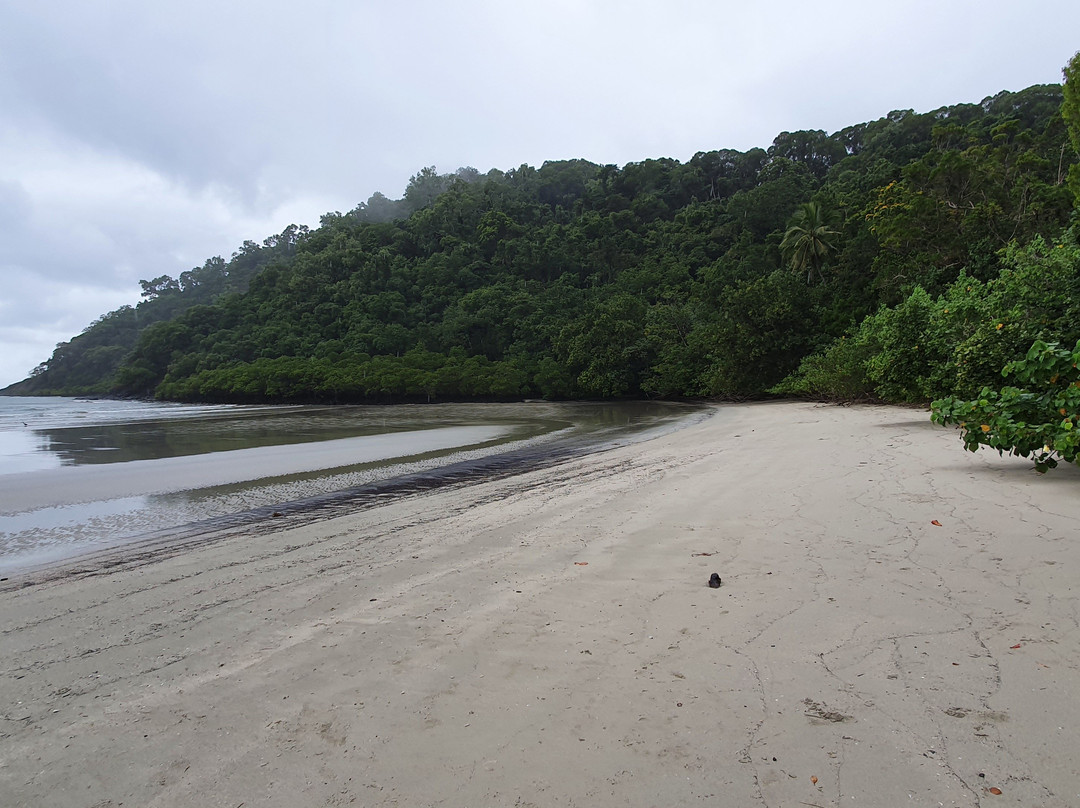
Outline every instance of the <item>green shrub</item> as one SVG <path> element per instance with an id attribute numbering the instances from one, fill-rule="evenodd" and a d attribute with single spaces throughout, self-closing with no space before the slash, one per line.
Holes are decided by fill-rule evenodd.
<path id="1" fill-rule="evenodd" d="M 839 401 L 850 401 L 874 398 L 873 386 L 866 372 L 866 362 L 871 354 L 870 346 L 864 341 L 852 336 L 844 336 L 834 342 L 822 352 L 813 354 L 803 359 L 797 371 L 773 388 L 770 392 L 783 395 L 795 395 Z"/>
<path id="2" fill-rule="evenodd" d="M 1024 359 L 1008 363 L 1002 372 L 1005 377 L 1012 376 L 1021 386 L 1006 386 L 997 391 L 985 386 L 977 399 L 968 401 L 951 396 L 932 402 L 932 419 L 935 423 L 960 425 L 965 448 L 973 452 L 983 445 L 1017 456 L 1034 458 L 1036 471 L 1043 472 L 1058 465 L 1058 459 L 1076 463 L 1080 454 L 1080 430 L 1077 426 L 1080 409 L 1080 340 L 1072 350 L 1061 348 L 1058 344 L 1035 341 Z"/>

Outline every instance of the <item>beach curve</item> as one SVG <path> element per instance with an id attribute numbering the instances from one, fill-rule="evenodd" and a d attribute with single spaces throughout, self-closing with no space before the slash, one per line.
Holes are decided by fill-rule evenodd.
<path id="1" fill-rule="evenodd" d="M 243 529 L 157 563 L 113 566 L 89 574 L 1 583 L 3 655 L 0 697 L 0 802 L 6 805 L 470 805 L 682 805 L 983 805 L 996 788 L 1007 804 L 1074 805 L 1080 798 L 1075 748 L 1080 746 L 1079 548 L 1072 538 L 1080 511 L 1080 470 L 1070 467 L 1040 478 L 1024 460 L 963 452 L 958 438 L 912 409 L 769 403 L 718 407 L 718 416 L 663 436 L 514 476 L 399 498 L 378 507 L 245 540 Z M 713 571 L 723 578 L 718 590 L 706 586 Z"/>

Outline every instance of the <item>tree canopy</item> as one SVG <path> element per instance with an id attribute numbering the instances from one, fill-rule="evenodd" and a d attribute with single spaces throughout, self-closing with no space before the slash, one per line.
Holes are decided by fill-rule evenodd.
<path id="1" fill-rule="evenodd" d="M 748 397 L 773 393 L 918 401 L 974 390 L 998 377 L 1005 363 L 1022 358 L 1034 339 L 1071 345 L 1077 340 L 1078 251 L 1068 230 L 1077 197 L 1066 177 L 1076 175 L 1076 98 L 1069 84 L 1040 86 L 923 113 L 904 110 L 833 133 L 782 132 L 767 149 L 701 151 L 685 162 L 663 157 L 616 166 L 569 159 L 482 173 L 469 167 L 447 174 L 423 167 L 397 201 L 377 193 L 348 213 L 327 213 L 315 229 L 296 227 L 172 278 L 149 270 L 140 303 L 107 313 L 6 393 L 123 395 L 224 402 L 368 402 L 537 397 Z"/>

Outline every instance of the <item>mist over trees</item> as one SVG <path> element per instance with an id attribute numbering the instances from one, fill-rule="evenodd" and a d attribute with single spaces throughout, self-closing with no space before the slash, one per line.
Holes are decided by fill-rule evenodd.
<path id="1" fill-rule="evenodd" d="M 572 159 L 485 173 L 467 167 L 446 175 L 426 166 L 413 176 L 400 200 L 377 193 L 348 213 L 327 213 L 315 229 L 297 227 L 185 273 L 142 281 L 143 302 L 105 314 L 7 393 L 24 394 L 107 394 L 221 402 L 381 402 L 538 397 L 751 397 L 771 393 L 920 402 L 945 395 L 968 395 L 1000 379 L 1002 366 L 1023 357 L 1035 338 L 1072 345 L 1080 336 L 1080 252 L 1075 235 L 1080 119 L 1075 58 L 1066 71 L 1068 84 L 1038 86 L 923 113 L 905 110 L 835 132 L 782 132 L 767 149 L 701 151 L 685 163 L 665 157 L 617 166 Z"/>

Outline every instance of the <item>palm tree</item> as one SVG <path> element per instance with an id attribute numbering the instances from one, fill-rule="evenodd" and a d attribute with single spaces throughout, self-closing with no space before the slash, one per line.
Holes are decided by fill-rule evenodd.
<path id="1" fill-rule="evenodd" d="M 841 233 L 834 228 L 838 218 L 835 213 L 826 210 L 817 202 L 808 202 L 800 205 L 791 218 L 780 246 L 781 251 L 789 262 L 792 270 L 796 272 L 807 271 L 807 284 L 811 283 L 815 273 L 821 278 L 821 268 L 828 253 L 834 249 L 836 237 Z"/>

